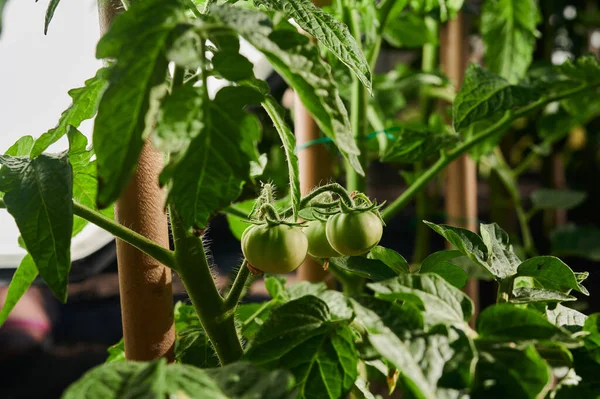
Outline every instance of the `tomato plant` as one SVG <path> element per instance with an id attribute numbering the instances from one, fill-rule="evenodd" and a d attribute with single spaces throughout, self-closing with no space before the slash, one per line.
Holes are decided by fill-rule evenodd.
<path id="1" fill-rule="evenodd" d="M 483 62 L 469 64 L 460 88 L 436 70 L 439 27 L 458 16 L 464 1 L 336 0 L 331 7 L 318 8 L 309 0 L 263 0 L 243 1 L 140 0 L 122 2 L 124 9 L 97 44 L 96 55 L 108 63 L 82 87 L 70 92 L 74 103 L 61 115 L 57 126 L 36 138 L 24 136 L 0 157 L 0 205 L 14 217 L 27 253 L 14 275 L 0 317 L 1 324 L 38 274 L 61 301 L 66 301 L 71 239 L 90 221 L 166 266 L 182 278 L 192 305 L 178 304 L 175 310 L 175 365 L 160 359 L 148 362 L 127 362 L 119 345 L 112 348 L 109 361 L 87 373 L 64 393 L 65 398 L 114 398 L 126 396 L 216 398 L 373 398 L 378 384 L 409 398 L 550 397 L 598 397 L 600 390 L 600 314 L 586 315 L 564 304 L 589 294 L 583 283 L 590 274 L 574 271 L 556 256 L 538 256 L 528 225 L 537 210 L 575 207 L 583 197 L 571 192 L 537 192 L 528 211 L 523 204 L 516 177 L 532 163 L 511 165 L 497 144 L 523 122 L 560 112 L 560 120 L 585 123 L 600 114 L 597 100 L 600 88 L 600 66 L 593 54 L 560 63 L 531 66 L 540 14 L 536 1 L 484 0 L 477 32 L 485 43 Z M 432 230 L 455 248 L 415 256 L 412 265 L 397 251 L 379 245 L 388 225 L 415 199 L 419 217 L 429 218 L 427 191 L 449 164 L 467 154 L 478 160 L 480 168 L 496 173 L 516 210 L 522 237 L 511 236 L 496 223 L 482 223 L 478 233 L 460 227 L 429 222 L 419 223 L 417 235 Z M 252 63 L 239 51 L 241 37 L 262 53 L 312 115 L 332 153 L 338 154 L 346 185 L 327 183 L 301 195 L 296 142 L 283 109 L 265 81 L 256 78 Z M 161 152 L 166 162 L 155 184 L 165 188 L 174 246 L 168 250 L 112 219 L 112 207 L 132 178 L 146 142 Z M 249 225 L 240 238 L 244 259 L 229 289 L 221 293 L 214 283 L 206 254 L 204 231 L 219 212 Z M 308 255 L 325 260 L 341 291 L 320 283 L 301 282 L 287 287 L 285 277 L 268 274 L 263 277 L 271 299 L 263 303 L 242 303 L 247 283 L 262 272 L 281 274 L 295 270 Z M 401 171 L 407 188 L 386 204 L 369 199 L 365 173 L 373 158 Z M 422 67 L 417 72 L 404 65 L 383 74 L 374 74 L 376 63 L 386 48 L 421 49 Z M 462 290 L 470 277 L 495 281 L 497 303 L 479 310 Z M 278 158 L 264 151 L 262 132 L 273 126 L 282 165 L 264 166 Z M 284 196 L 276 201 L 272 184 L 257 184 L 270 178 L 267 170 L 284 173 Z M 83 120 L 95 118 L 92 146 L 78 129 Z M 59 154 L 47 153 L 48 147 L 66 135 L 69 147 Z M 229 83 L 212 95 L 208 90 L 209 77 Z M 46 20 L 46 30 L 60 1 L 51 0 Z M 434 113 L 433 102 L 444 99 L 443 112 Z M 251 211 L 241 211 L 241 201 L 251 199 Z M 540 141 L 552 145 L 556 136 L 545 135 Z M 260 109 L 267 123 L 261 123 L 253 110 Z"/>

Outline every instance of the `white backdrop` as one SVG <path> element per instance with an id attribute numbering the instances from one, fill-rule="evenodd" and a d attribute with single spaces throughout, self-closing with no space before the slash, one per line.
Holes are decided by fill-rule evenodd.
<path id="1" fill-rule="evenodd" d="M 99 32 L 96 0 L 62 0 L 57 8 L 47 36 L 43 35 L 44 15 L 49 0 L 42 0 L 36 3 L 32 0 L 10 0 L 4 9 L 3 30 L 0 40 L 0 153 L 4 153 L 18 138 L 24 135 L 31 135 L 36 138 L 57 124 L 60 114 L 70 105 L 71 100 L 67 93 L 70 89 L 83 86 L 85 80 L 93 77 L 102 63 L 95 59 L 95 47 L 99 37 Z M 17 267 L 24 252 L 17 244 L 18 230 L 11 216 L 4 210 L 0 210 L 0 268 L 12 268 Z M 110 236 L 94 226 L 89 226 L 73 240 L 72 259 L 77 259 L 90 254 L 110 241 Z M 245 42 L 241 42 L 242 52 L 254 63 L 256 76 L 265 79 L 272 70 L 263 56 Z M 49 151 L 61 151 L 67 148 L 67 142 L 64 138 L 50 147 Z M 91 137 L 92 121 L 85 121 L 79 129 L 87 136 Z M 224 84 L 213 79 L 208 81 L 212 92 Z"/>

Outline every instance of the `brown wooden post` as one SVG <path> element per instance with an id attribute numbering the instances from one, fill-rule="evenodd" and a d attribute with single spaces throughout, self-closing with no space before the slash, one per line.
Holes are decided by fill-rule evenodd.
<path id="1" fill-rule="evenodd" d="M 175 337 L 173 318 L 173 300 L 170 269 L 126 243 L 117 239 L 118 272 L 125 352 L 128 360 L 150 360 L 164 356 L 172 362 Z M 141 153 L 136 173 L 117 202 L 115 208 L 115 216 L 117 221 L 161 245 L 168 247 L 169 241 L 167 217 L 164 208 L 165 196 L 158 184 L 158 176 L 162 168 L 162 156 L 147 142 Z M 121 1 L 105 0 L 99 2 L 100 29 L 103 34 L 107 31 L 115 16 L 121 9 Z"/>
<path id="2" fill-rule="evenodd" d="M 450 224 L 463 227 L 473 231 L 478 231 L 477 180 L 476 163 L 466 155 L 464 155 L 449 165 L 446 174 L 446 202 L 445 206 L 447 222 Z M 457 17 L 442 26 L 440 39 L 441 63 L 444 72 L 458 89 L 462 83 L 468 60 L 468 48 L 466 22 L 466 17 L 461 11 Z M 479 292 L 477 280 L 470 280 L 465 289 L 466 293 L 474 300 L 475 310 L 479 309 Z"/>
<path id="3" fill-rule="evenodd" d="M 332 177 L 332 160 L 328 150 L 323 144 L 309 146 L 298 151 L 298 155 L 300 174 L 300 183 L 302 195 L 310 193 L 316 187 L 328 183 Z M 306 109 L 297 95 L 294 95 L 294 126 L 297 144 L 299 148 L 303 144 L 316 139 L 320 138 L 320 130 L 315 122 Z M 301 280 L 316 282 L 325 280 L 329 274 L 320 264 L 308 256 L 306 260 L 300 267 L 297 272 L 297 276 Z M 330 0 L 313 0 L 314 4 L 319 7 L 329 4 Z"/>
<path id="4" fill-rule="evenodd" d="M 302 149 L 298 151 L 298 155 L 300 174 L 300 181 L 302 196 L 309 193 L 316 187 L 328 183 L 332 176 L 332 171 L 331 158 L 328 149 L 322 144 L 317 144 Z M 294 121 L 296 138 L 298 146 L 320 137 L 320 131 L 316 123 L 301 102 L 297 95 L 294 96 Z M 297 275 L 299 279 L 314 282 L 322 281 L 326 278 L 328 274 L 318 262 L 308 256 L 306 260 L 298 270 Z"/>

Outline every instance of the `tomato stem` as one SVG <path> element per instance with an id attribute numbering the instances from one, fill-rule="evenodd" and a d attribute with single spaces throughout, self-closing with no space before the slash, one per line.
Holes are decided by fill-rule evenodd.
<path id="1" fill-rule="evenodd" d="M 235 308 L 241 298 L 243 291 L 247 284 L 251 274 L 249 269 L 247 266 L 248 262 L 245 258 L 228 293 L 225 299 L 224 304 L 226 310 L 231 310 Z"/>
<path id="2" fill-rule="evenodd" d="M 178 272 L 204 329 L 214 348 L 222 365 L 234 362 L 242 356 L 243 352 L 235 326 L 234 313 L 227 310 L 225 302 L 217 290 L 205 253 L 202 238 L 196 236 L 184 228 L 182 221 L 171 206 L 171 218 L 173 237 L 175 244 L 175 256 L 178 267 Z"/>
<path id="3" fill-rule="evenodd" d="M 354 202 L 344 187 L 336 183 L 332 183 L 317 188 L 307 195 L 301 199 L 300 205 L 300 209 L 306 208 L 312 200 L 321 194 L 327 192 L 331 192 L 337 194 L 344 203 L 352 208 L 354 206 Z"/>
<path id="4" fill-rule="evenodd" d="M 600 84 L 590 85 L 586 84 L 564 92 L 543 97 L 536 101 L 528 105 L 517 110 L 512 110 L 506 111 L 503 117 L 495 123 L 452 150 L 447 152 L 441 157 L 422 174 L 395 200 L 387 207 L 383 210 L 382 215 L 383 220 L 387 222 L 400 212 L 415 196 L 420 190 L 440 172 L 446 168 L 450 163 L 475 146 L 491 136 L 509 127 L 513 121 L 526 115 L 531 112 L 539 109 L 548 104 L 583 92 L 593 87 L 600 86 Z"/>

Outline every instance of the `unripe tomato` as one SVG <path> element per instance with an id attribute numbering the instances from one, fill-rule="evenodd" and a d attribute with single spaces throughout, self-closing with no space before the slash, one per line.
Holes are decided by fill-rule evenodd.
<path id="1" fill-rule="evenodd" d="M 307 256 L 308 242 L 306 237 L 299 227 L 294 227 L 282 224 L 274 226 L 266 225 L 257 225 L 248 227 L 243 234 L 241 243 L 244 256 L 251 266 L 264 272 L 279 274 L 283 274 L 293 271 L 301 265 Z"/>
<path id="2" fill-rule="evenodd" d="M 342 255 L 351 256 L 355 256 L 365 254 L 378 244 L 382 236 L 383 230 L 383 225 L 378 215 L 371 211 L 354 211 L 347 213 L 342 213 L 332 216 L 328 221 L 326 225 L 326 235 L 329 242 L 334 249 Z"/>
<path id="3" fill-rule="evenodd" d="M 341 256 L 330 244 L 326 236 L 326 222 L 319 220 L 315 220 L 308 223 L 308 226 L 303 230 L 308 240 L 308 253 L 315 258 L 328 258 Z"/>

